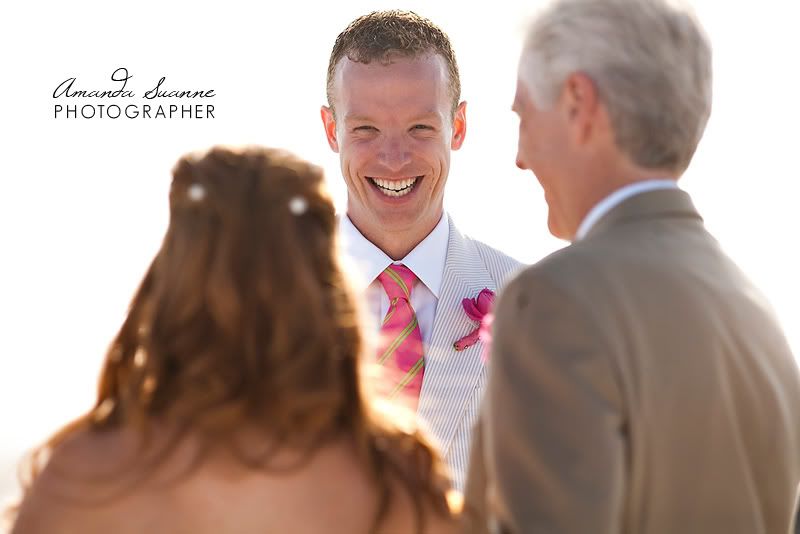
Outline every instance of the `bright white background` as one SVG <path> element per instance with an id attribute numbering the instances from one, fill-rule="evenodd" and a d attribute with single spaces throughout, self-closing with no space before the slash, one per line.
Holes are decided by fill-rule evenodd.
<path id="1" fill-rule="evenodd" d="M 0 10 L 0 356 L 0 499 L 14 492 L 14 466 L 22 452 L 91 405 L 101 358 L 124 315 L 129 299 L 157 248 L 167 223 L 167 196 L 171 166 L 182 153 L 216 144 L 263 144 L 285 147 L 324 166 L 340 207 L 344 197 L 337 156 L 328 150 L 319 120 L 328 56 L 336 35 L 356 16 L 379 8 L 410 8 L 436 21 L 451 36 L 460 64 L 464 97 L 468 102 L 468 135 L 462 150 L 454 155 L 446 206 L 463 230 L 529 263 L 564 245 L 547 234 L 545 205 L 537 181 L 514 166 L 517 120 L 510 110 L 524 21 L 539 1 L 478 3 L 402 1 L 392 2 L 274 2 L 164 3 L 8 2 Z M 695 5 L 715 48 L 715 107 L 706 134 L 682 184 L 693 196 L 711 231 L 772 300 L 796 353 L 800 354 L 797 212 L 800 103 L 798 96 L 798 4 L 793 0 L 763 0 L 757 3 L 698 0 Z M 128 86 L 140 96 L 163 75 L 172 89 L 215 89 L 215 120 L 54 120 L 52 92 L 61 81 L 76 75 L 79 89 L 115 89 L 110 72 L 123 65 L 134 75 Z"/>

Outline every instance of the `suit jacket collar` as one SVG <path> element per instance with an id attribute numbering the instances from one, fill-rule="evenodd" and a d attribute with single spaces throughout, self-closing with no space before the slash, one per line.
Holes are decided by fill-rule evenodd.
<path id="1" fill-rule="evenodd" d="M 695 207 L 688 193 L 679 189 L 666 189 L 645 192 L 626 199 L 603 216 L 590 230 L 586 235 L 587 239 L 605 232 L 619 225 L 638 220 L 662 218 L 693 218 L 702 222 L 702 218 Z"/>
<path id="2" fill-rule="evenodd" d="M 497 292 L 496 284 L 487 270 L 474 243 L 463 236 L 448 217 L 450 227 L 447 256 L 430 342 L 425 351 L 425 373 L 418 406 L 418 413 L 441 448 L 446 453 L 460 424 L 470 399 L 483 378 L 484 366 L 482 355 L 483 346 L 480 342 L 460 352 L 455 350 L 454 342 L 475 329 L 478 325 L 467 317 L 461 303 L 463 299 L 475 297 L 485 287 Z"/>

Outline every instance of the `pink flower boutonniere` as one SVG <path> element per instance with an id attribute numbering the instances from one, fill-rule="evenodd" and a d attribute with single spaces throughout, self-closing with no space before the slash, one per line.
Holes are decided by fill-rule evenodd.
<path id="1" fill-rule="evenodd" d="M 471 332 L 454 343 L 455 350 L 462 351 L 480 341 L 484 343 L 485 350 L 491 340 L 491 332 L 492 314 L 490 313 L 495 299 L 495 293 L 487 288 L 484 288 L 476 298 L 463 298 L 462 305 L 468 317 L 472 320 L 478 323 L 478 326 Z M 484 361 L 488 351 L 484 350 Z"/>

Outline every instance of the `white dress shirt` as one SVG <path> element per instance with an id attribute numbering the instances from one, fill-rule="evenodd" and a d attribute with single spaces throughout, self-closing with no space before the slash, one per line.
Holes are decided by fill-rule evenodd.
<path id="1" fill-rule="evenodd" d="M 378 332 L 389 307 L 389 298 L 377 278 L 391 263 L 402 263 L 412 271 L 418 279 L 411 291 L 411 304 L 415 312 L 424 344 L 429 344 L 437 304 L 441 288 L 449 238 L 449 225 L 447 217 L 443 214 L 439 222 L 429 235 L 401 260 L 395 262 L 376 246 L 365 238 L 345 214 L 339 217 L 339 234 L 344 252 L 355 271 L 357 288 L 365 293 L 368 317 L 374 325 L 374 331 Z"/>
<path id="2" fill-rule="evenodd" d="M 627 199 L 644 192 L 662 189 L 678 189 L 678 185 L 674 179 L 650 179 L 626 185 L 615 191 L 596 204 L 587 214 L 579 226 L 575 236 L 574 241 L 578 241 L 584 238 L 595 224 L 607 213 Z"/>

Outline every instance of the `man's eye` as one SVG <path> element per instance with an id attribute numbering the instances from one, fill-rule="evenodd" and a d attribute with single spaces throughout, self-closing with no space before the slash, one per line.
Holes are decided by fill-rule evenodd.
<path id="1" fill-rule="evenodd" d="M 359 126 L 354 128 L 354 131 L 377 131 L 377 128 L 373 127 L 374 126 L 362 125 L 364 126 Z"/>
<path id="2" fill-rule="evenodd" d="M 434 129 L 430 126 L 429 125 L 417 124 L 412 127 L 412 129 L 417 130 L 431 130 Z"/>

